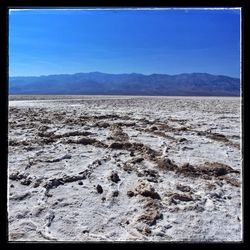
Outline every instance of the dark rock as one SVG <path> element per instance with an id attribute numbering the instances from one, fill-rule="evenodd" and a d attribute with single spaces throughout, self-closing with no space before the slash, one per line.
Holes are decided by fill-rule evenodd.
<path id="1" fill-rule="evenodd" d="M 123 148 L 123 144 L 121 143 L 115 142 L 109 145 L 111 146 L 108 147 L 115 149 L 122 149 Z"/>
<path id="2" fill-rule="evenodd" d="M 121 180 L 120 179 L 117 173 L 116 172 L 112 172 L 112 173 L 109 178 L 110 178 L 110 180 L 116 183 L 117 183 Z"/>
<path id="3" fill-rule="evenodd" d="M 159 129 L 155 126 L 154 126 L 150 128 L 152 131 L 158 130 Z"/>
<path id="4" fill-rule="evenodd" d="M 113 192 L 112 196 L 114 197 L 118 197 L 119 194 L 119 190 L 118 192 L 117 190 Z"/>
<path id="5" fill-rule="evenodd" d="M 188 150 L 193 150 L 195 148 L 185 146 L 181 149 L 185 151 Z"/>
<path id="6" fill-rule="evenodd" d="M 83 182 L 82 181 L 78 181 L 79 186 L 80 185 L 83 185 Z"/>
<path id="7" fill-rule="evenodd" d="M 101 185 L 98 184 L 96 188 L 98 193 L 101 193 L 99 194 L 103 193 L 103 189 Z"/>
<path id="8" fill-rule="evenodd" d="M 134 192 L 132 191 L 127 191 L 127 195 L 130 197 L 133 197 L 134 196 Z"/>
<path id="9" fill-rule="evenodd" d="M 199 131 L 198 133 L 197 131 L 197 135 L 201 136 L 205 136 L 206 134 L 206 133 L 202 131 Z"/>
<path id="10" fill-rule="evenodd" d="M 144 191 L 140 192 L 141 195 L 145 197 L 149 197 L 153 199 L 157 199 L 161 200 L 161 198 L 159 194 L 153 190 L 142 190 Z"/>
<path id="11" fill-rule="evenodd" d="M 187 131 L 189 129 L 186 127 L 182 127 L 177 129 L 180 131 Z M 184 139 L 186 140 L 185 137 Z"/>
<path id="12" fill-rule="evenodd" d="M 178 140 L 180 141 L 178 142 L 183 142 L 188 140 L 186 138 L 182 138 Z"/>

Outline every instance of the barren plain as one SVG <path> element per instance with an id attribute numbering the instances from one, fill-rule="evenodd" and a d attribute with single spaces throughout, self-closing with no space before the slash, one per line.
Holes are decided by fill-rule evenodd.
<path id="1" fill-rule="evenodd" d="M 242 197 L 241 100 L 236 97 L 172 97 L 106 96 L 9 96 L 8 199 L 8 227 L 10 241 L 63 241 L 86 242 L 118 241 L 125 242 L 133 241 L 158 242 L 231 242 L 242 240 Z"/>

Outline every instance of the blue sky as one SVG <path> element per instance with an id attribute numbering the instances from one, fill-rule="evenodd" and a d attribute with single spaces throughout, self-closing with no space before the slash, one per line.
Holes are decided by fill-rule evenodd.
<path id="1" fill-rule="evenodd" d="M 118 9 L 104 10 L 79 10 L 31 9 L 14 11 L 10 10 L 9 19 L 9 76 L 34 76 L 54 74 L 68 74 L 80 72 L 90 72 L 97 71 L 109 73 L 130 73 L 134 72 L 146 74 L 159 73 L 172 75 L 181 73 L 204 72 L 219 75 L 226 75 L 240 78 L 240 9 L 165 9 L 159 10 L 155 9 L 125 10 Z"/>

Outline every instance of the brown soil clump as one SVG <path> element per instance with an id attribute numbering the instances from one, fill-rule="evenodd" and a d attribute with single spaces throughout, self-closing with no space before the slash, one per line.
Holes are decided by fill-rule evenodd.
<path id="1" fill-rule="evenodd" d="M 157 164 L 158 168 L 162 169 L 163 170 L 167 170 L 174 171 L 178 169 L 178 166 L 174 163 L 168 158 L 162 158 L 157 160 Z"/>
<path id="2" fill-rule="evenodd" d="M 111 134 L 109 138 L 115 140 L 115 141 L 119 141 L 123 142 L 124 141 L 128 141 L 129 139 L 129 137 L 125 132 L 124 133 L 122 129 L 119 125 L 115 124 L 117 125 L 113 125 L 111 129 Z"/>
<path id="3" fill-rule="evenodd" d="M 151 185 L 149 185 L 143 181 L 140 181 L 139 179 L 139 183 L 135 189 L 136 193 L 141 195 L 145 197 L 149 197 L 153 199 L 156 199 L 161 200 L 161 197 L 160 196 Z"/>
<path id="4" fill-rule="evenodd" d="M 187 176 L 198 177 L 208 178 L 213 176 L 216 177 L 222 176 L 226 175 L 230 173 L 237 173 L 239 174 L 240 172 L 225 164 L 220 163 L 216 162 L 206 162 L 202 165 L 194 167 L 188 163 L 187 163 L 180 167 L 176 172 L 179 173 L 183 174 Z"/>
<path id="5" fill-rule="evenodd" d="M 157 221 L 158 220 L 163 218 L 163 216 L 161 212 L 160 211 L 160 203 L 155 200 L 150 200 L 144 207 L 144 213 L 139 217 L 137 221 L 139 222 L 143 222 L 150 226 L 155 225 Z"/>

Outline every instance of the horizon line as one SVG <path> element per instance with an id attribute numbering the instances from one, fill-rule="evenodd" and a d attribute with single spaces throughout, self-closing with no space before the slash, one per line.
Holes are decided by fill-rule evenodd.
<path id="1" fill-rule="evenodd" d="M 52 76 L 69 75 L 84 74 L 97 73 L 115 75 L 120 75 L 127 74 L 127 75 L 131 74 L 135 74 L 147 76 L 156 75 L 164 75 L 173 76 L 185 74 L 205 74 L 217 76 L 223 76 L 240 79 L 242 75 L 238 76 L 239 77 L 222 74 L 214 74 L 206 72 L 188 72 L 190 73 L 185 72 L 176 74 L 160 73 L 152 73 L 148 74 L 135 72 L 126 73 L 128 72 L 120 73 L 112 73 L 97 71 L 90 71 L 88 72 L 84 72 L 66 73 L 59 73 L 44 75 L 16 75 L 8 76 L 9 78 L 18 77 L 43 77 Z"/>

